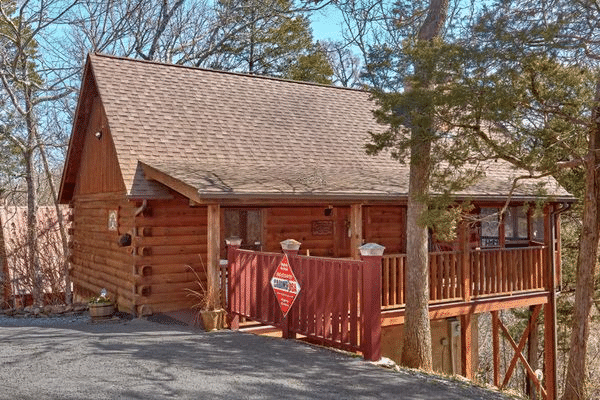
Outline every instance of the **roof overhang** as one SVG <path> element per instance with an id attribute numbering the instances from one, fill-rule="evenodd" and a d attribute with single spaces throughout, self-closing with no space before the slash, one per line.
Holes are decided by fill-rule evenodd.
<path id="1" fill-rule="evenodd" d="M 394 192 L 377 192 L 373 190 L 319 190 L 315 188 L 304 191 L 297 189 L 286 191 L 281 189 L 268 191 L 240 189 L 228 184 L 228 180 L 222 175 L 218 181 L 211 176 L 215 173 L 210 172 L 211 178 L 206 178 L 204 169 L 199 169 L 202 176 L 193 176 L 182 174 L 171 174 L 164 171 L 164 169 L 174 170 L 162 164 L 155 166 L 139 161 L 140 166 L 146 179 L 155 181 L 188 198 L 192 203 L 197 205 L 218 203 L 227 204 L 258 204 L 325 203 L 331 202 L 336 204 L 353 203 L 369 204 L 382 203 L 406 204 L 408 197 L 408 193 L 400 191 Z M 536 202 L 543 198 L 546 202 L 562 203 L 571 203 L 577 200 L 571 196 L 548 197 L 529 195 L 512 195 L 510 201 L 514 203 L 527 203 Z M 481 195 L 457 194 L 454 198 L 460 202 L 464 201 L 494 204 L 504 203 L 507 199 L 507 195 Z M 207 186 L 206 182 L 199 184 L 199 179 L 210 181 L 211 185 Z M 261 182 L 255 182 L 251 187 L 260 187 Z"/>

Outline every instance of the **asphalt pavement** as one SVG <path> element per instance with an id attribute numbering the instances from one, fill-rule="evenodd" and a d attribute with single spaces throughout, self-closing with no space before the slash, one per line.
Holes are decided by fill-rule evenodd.
<path id="1" fill-rule="evenodd" d="M 506 395 L 481 388 L 459 380 L 441 378 L 412 371 L 388 369 L 365 361 L 361 358 L 296 341 L 228 331 L 206 333 L 180 325 L 172 325 L 139 319 L 92 323 L 87 316 L 65 318 L 0 318 L 0 399 L 261 399 L 509 399 Z"/>

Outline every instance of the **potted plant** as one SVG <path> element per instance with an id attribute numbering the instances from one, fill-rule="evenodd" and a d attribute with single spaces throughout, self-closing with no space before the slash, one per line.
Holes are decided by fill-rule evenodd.
<path id="1" fill-rule="evenodd" d="M 201 319 L 203 328 L 207 331 L 219 330 L 225 328 L 226 324 L 226 318 L 227 312 L 220 305 L 214 285 L 208 286 L 205 281 L 201 279 L 197 272 L 191 267 L 191 266 L 187 266 L 194 274 L 196 278 L 195 282 L 197 287 L 196 289 L 186 288 L 189 296 L 194 297 L 197 301 L 191 308 L 199 310 L 194 322 L 196 323 Z M 203 262 L 202 265 L 206 271 Z"/>
<path id="2" fill-rule="evenodd" d="M 89 312 L 92 319 L 101 319 L 111 317 L 114 313 L 114 303 L 108 295 L 107 291 L 104 287 L 100 292 L 100 296 L 90 298 L 88 301 Z"/>

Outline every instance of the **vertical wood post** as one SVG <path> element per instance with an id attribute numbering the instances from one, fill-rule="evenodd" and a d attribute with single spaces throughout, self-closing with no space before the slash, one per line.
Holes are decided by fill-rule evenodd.
<path id="1" fill-rule="evenodd" d="M 498 311 L 491 311 L 492 321 L 492 336 L 493 358 L 493 382 L 494 386 L 499 387 L 500 385 L 500 354 L 499 343 L 500 337 L 499 326 Z"/>
<path id="2" fill-rule="evenodd" d="M 471 299 L 471 278 L 469 236 L 468 227 L 466 221 L 462 221 L 459 226 L 460 255 L 460 261 L 462 280 L 462 296 L 465 302 L 469 302 Z"/>
<path id="3" fill-rule="evenodd" d="M 562 283 L 561 248 L 561 222 L 560 215 L 557 213 L 553 218 L 555 236 L 554 240 L 555 246 L 554 261 L 555 259 L 555 278 L 554 287 L 560 292 L 562 287 Z"/>
<path id="4" fill-rule="evenodd" d="M 363 333 L 362 346 L 363 356 L 365 360 L 376 361 L 381 358 L 381 290 L 382 268 L 382 257 L 385 247 L 374 243 L 369 243 L 360 247 L 359 249 L 363 263 L 362 270 L 362 307 Z"/>
<path id="5" fill-rule="evenodd" d="M 286 339 L 296 339 L 296 333 L 293 328 L 294 317 L 296 319 L 296 312 L 293 306 L 288 311 L 288 313 L 282 322 L 282 337 Z M 291 239 L 287 239 L 287 240 L 280 242 L 283 252 L 287 255 L 290 262 L 290 267 L 293 272 L 292 261 L 298 254 L 301 243 L 295 240 Z"/>
<path id="6" fill-rule="evenodd" d="M 545 387 L 547 395 L 547 399 L 553 400 L 557 398 L 556 387 L 556 365 L 557 355 L 556 324 L 556 291 L 554 264 L 553 260 L 555 256 L 554 249 L 554 242 L 552 226 L 552 217 L 550 207 L 546 207 L 544 211 L 544 242 L 547 247 L 546 266 L 546 286 L 548 293 L 548 301 L 544 306 L 544 367 Z"/>
<path id="7" fill-rule="evenodd" d="M 471 277 L 470 264 L 469 241 L 468 227 L 466 221 L 462 221 L 459 226 L 460 261 L 460 265 L 462 278 L 462 296 L 465 302 L 469 302 L 471 298 Z M 471 314 L 461 315 L 461 357 L 462 375 L 471 380 L 473 375 L 472 358 L 472 337 Z"/>
<path id="8" fill-rule="evenodd" d="M 538 349 L 538 335 L 537 322 L 535 322 L 532 328 L 528 334 L 528 355 L 527 360 L 529 364 L 534 372 L 538 367 L 538 361 L 537 357 Z M 529 377 L 526 377 L 526 393 L 529 397 L 530 400 L 537 400 L 537 392 L 536 387 L 533 382 Z M 533 314 L 536 306 L 529 306 L 530 313 Z"/>
<path id="9" fill-rule="evenodd" d="M 242 240 L 236 237 L 226 239 L 227 251 L 227 258 L 228 262 L 227 269 L 227 279 L 228 295 L 227 310 L 229 314 L 231 330 L 239 330 L 239 314 L 232 314 L 233 306 L 237 306 L 236 302 L 237 296 L 236 286 L 233 282 L 239 282 L 239 276 L 238 278 L 239 269 L 235 263 L 238 249 L 240 248 Z"/>
<path id="10" fill-rule="evenodd" d="M 499 241 L 499 247 L 501 248 L 505 248 L 506 238 L 506 231 L 505 226 L 506 216 L 506 212 L 500 216 L 498 231 Z"/>
<path id="11" fill-rule="evenodd" d="M 220 247 L 220 204 L 212 204 L 207 206 L 207 280 L 207 291 L 209 298 L 209 304 L 216 306 L 219 305 L 220 298 L 219 271 Z"/>
<path id="12" fill-rule="evenodd" d="M 461 355 L 462 375 L 468 379 L 472 379 L 473 375 L 472 360 L 472 335 L 471 314 L 461 315 Z"/>
<path id="13" fill-rule="evenodd" d="M 351 255 L 353 259 L 360 259 L 360 255 L 359 248 L 362 244 L 363 239 L 362 224 L 362 204 L 352 204 L 351 207 L 350 223 L 351 225 L 351 239 L 350 243 L 351 249 Z"/>

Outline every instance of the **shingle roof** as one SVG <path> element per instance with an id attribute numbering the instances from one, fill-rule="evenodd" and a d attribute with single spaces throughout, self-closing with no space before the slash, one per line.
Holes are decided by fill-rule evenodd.
<path id="1" fill-rule="evenodd" d="M 363 149 L 371 131 L 379 131 L 383 128 L 376 123 L 371 112 L 374 106 L 367 92 L 312 84 L 134 60 L 96 54 L 90 56 L 90 63 L 102 102 L 107 115 L 125 185 L 132 197 L 158 196 L 159 186 L 144 178 L 150 170 L 174 179 L 196 190 L 199 196 L 317 196 L 388 197 L 405 196 L 408 189 L 408 168 L 391 159 L 387 153 L 369 157 Z M 506 163 L 499 161 L 490 165 L 485 177 L 463 194 L 479 197 L 504 196 L 511 185 L 507 178 L 518 174 Z M 549 192 L 557 196 L 569 196 L 551 178 Z M 531 185 L 523 185 L 514 195 L 535 195 Z"/>

